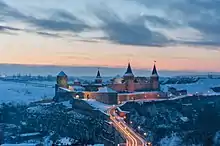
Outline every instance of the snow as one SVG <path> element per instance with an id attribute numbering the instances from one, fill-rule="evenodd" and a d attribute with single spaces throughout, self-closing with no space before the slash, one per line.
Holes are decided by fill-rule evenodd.
<path id="1" fill-rule="evenodd" d="M 95 144 L 93 145 L 87 145 L 90 146 L 104 146 L 104 144 Z"/>
<path id="2" fill-rule="evenodd" d="M 68 88 L 59 87 L 59 88 L 61 91 L 72 92 L 74 90 L 66 89 Z"/>
<path id="3" fill-rule="evenodd" d="M 60 143 L 63 145 L 71 145 L 71 141 L 70 138 L 62 138 L 61 140 L 60 138 Z"/>
<path id="4" fill-rule="evenodd" d="M 72 104 L 70 104 L 70 101 L 65 101 L 60 103 L 62 103 L 62 104 L 68 108 L 72 108 Z"/>
<path id="5" fill-rule="evenodd" d="M 43 98 L 53 97 L 54 95 L 54 88 L 51 87 L 53 86 L 38 86 L 38 84 L 13 82 L 9 81 L 0 81 L 0 92 L 1 94 L 0 99 L 0 103 L 4 102 L 6 103 L 10 102 L 27 103 L 42 99 Z"/>
<path id="6" fill-rule="evenodd" d="M 220 145 L 220 131 L 218 131 L 218 133 L 217 131 L 213 140 L 215 145 L 218 146 L 216 145 Z"/>
<path id="7" fill-rule="evenodd" d="M 112 88 L 104 87 L 100 87 L 97 92 L 100 93 L 118 93 L 116 91 L 111 89 Z"/>
<path id="8" fill-rule="evenodd" d="M 89 100 L 83 99 L 85 101 L 89 104 L 96 109 L 97 109 L 101 111 L 106 112 L 111 106 L 97 101 L 93 99 L 87 99 Z"/>
<path id="9" fill-rule="evenodd" d="M 76 80 L 75 78 L 74 83 L 80 83 L 80 82 L 77 78 Z"/>
<path id="10" fill-rule="evenodd" d="M 125 93 L 118 93 L 118 95 L 136 95 L 148 93 L 160 93 L 157 91 L 150 91 L 148 92 L 139 92 Z"/>
<path id="11" fill-rule="evenodd" d="M 20 134 L 20 138 L 21 137 L 33 136 L 40 135 L 40 133 L 38 132 L 34 132 L 36 133 L 28 133 Z"/>
<path id="12" fill-rule="evenodd" d="M 70 86 L 69 88 L 74 91 L 81 91 L 79 92 L 85 91 L 85 88 L 81 86 L 73 85 L 75 86 Z"/>
<path id="13" fill-rule="evenodd" d="M 180 117 L 180 119 L 184 122 L 185 122 L 189 121 L 188 117 Z"/>
<path id="14" fill-rule="evenodd" d="M 36 146 L 37 144 L 23 143 L 19 144 L 3 144 L 0 146 Z"/>
<path id="15" fill-rule="evenodd" d="M 65 137 L 58 140 L 58 142 L 62 145 L 73 145 L 71 144 L 77 142 L 78 141 L 68 137 Z"/>
<path id="16" fill-rule="evenodd" d="M 43 106 L 33 106 L 35 107 L 31 107 L 27 108 L 27 112 L 30 113 L 42 113 L 43 110 L 44 112 L 45 107 Z"/>
<path id="17" fill-rule="evenodd" d="M 213 87 L 220 86 L 220 79 L 202 79 L 198 80 L 196 83 L 186 84 L 169 84 L 160 86 L 163 88 L 166 93 L 168 91 L 168 87 L 173 87 L 177 89 L 178 90 L 186 89 L 189 95 L 190 94 L 198 94 L 213 95 L 218 94 L 214 92 L 211 88 Z"/>
<path id="18" fill-rule="evenodd" d="M 172 134 L 172 136 L 171 137 L 167 137 L 167 135 L 164 139 L 163 137 L 159 143 L 160 146 L 180 146 L 182 141 L 180 137 L 176 136 L 176 134 Z"/>
<path id="19" fill-rule="evenodd" d="M 44 138 L 44 146 L 52 146 L 53 142 L 53 141 L 50 140 L 50 137 L 52 136 L 47 136 L 45 137 Z"/>

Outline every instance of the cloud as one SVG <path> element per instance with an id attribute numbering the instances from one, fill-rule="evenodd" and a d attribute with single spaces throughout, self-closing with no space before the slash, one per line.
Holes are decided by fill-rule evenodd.
<path id="1" fill-rule="evenodd" d="M 16 35 L 18 34 L 13 31 L 19 31 L 22 29 L 12 27 L 4 26 L 0 25 L 0 33 L 3 34 L 12 35 Z"/>
<path id="2" fill-rule="evenodd" d="M 71 7 L 66 5 L 66 9 L 60 7 L 54 1 L 52 6 L 57 5 L 57 9 L 51 8 L 52 1 L 47 3 L 48 9 L 44 5 L 44 10 L 36 6 L 36 11 L 46 11 L 49 13 L 44 13 L 44 17 L 40 17 L 37 15 L 27 15 L 23 9 L 14 7 L 17 5 L 10 5 L 4 3 L 0 0 L 0 17 L 0 21 L 8 21 L 12 18 L 23 22 L 29 27 L 33 29 L 37 29 L 36 33 L 40 35 L 51 37 L 56 37 L 56 35 L 64 38 L 63 32 L 67 32 L 77 34 L 86 31 L 97 29 L 101 30 L 107 35 L 97 38 L 103 40 L 107 40 L 119 44 L 137 45 L 146 46 L 161 46 L 177 44 L 181 44 L 201 46 L 211 46 L 215 47 L 220 45 L 220 40 L 218 39 L 220 36 L 220 9 L 218 8 L 220 4 L 220 0 L 171 0 L 167 1 L 161 0 L 132 0 L 128 1 L 124 0 L 112 0 L 111 3 L 103 0 L 98 0 L 91 2 L 84 0 L 79 3 L 82 5 L 87 6 L 86 13 L 78 13 L 70 10 L 76 8 L 81 5 L 74 6 L 71 2 Z M 200 32 L 200 36 L 198 40 L 198 33 L 190 33 L 189 37 L 180 37 L 181 34 L 176 35 L 175 31 L 186 28 L 189 30 L 194 30 Z M 98 25 L 95 27 L 90 24 L 89 19 L 93 19 L 93 21 L 97 21 Z M 88 15 L 86 20 L 83 15 Z M 124 5 L 119 9 L 118 5 Z M 71 1 L 64 1 L 67 3 Z M 179 38 L 182 38 L 180 42 Z"/>
<path id="3" fill-rule="evenodd" d="M 157 46 L 161 46 L 166 44 L 170 42 L 169 41 L 163 34 L 156 32 L 154 32 L 149 29 L 145 26 L 145 23 L 144 18 L 135 19 L 128 22 L 123 21 L 120 17 L 117 16 L 113 10 L 105 5 L 102 5 L 102 10 L 98 9 L 94 9 L 93 11 L 97 18 L 98 17 L 104 23 L 101 27 L 101 29 L 108 35 L 107 39 L 116 43 L 123 44 L 136 45 Z M 99 12 L 101 11 L 102 13 Z"/>
<path id="4" fill-rule="evenodd" d="M 183 41 L 184 44 L 194 45 L 209 46 L 219 46 L 220 44 L 220 40 L 218 39 L 220 36 L 220 28 L 219 30 L 220 24 L 220 8 L 219 10 L 220 1 L 218 0 L 177 0 L 179 1 L 172 0 L 168 1 L 158 0 L 147 0 L 149 1 L 141 0 L 137 0 L 139 3 L 144 5 L 148 8 L 151 8 L 163 10 L 164 13 L 166 17 L 163 19 L 168 20 L 170 20 L 172 23 L 179 22 L 181 25 L 178 26 L 186 26 L 190 28 L 192 28 L 199 31 L 203 35 L 203 39 L 202 40 L 194 41 Z"/>
<path id="5" fill-rule="evenodd" d="M 54 34 L 46 32 L 36 32 L 37 34 L 42 36 L 49 37 L 61 38 L 62 37 L 58 34 Z"/>
<path id="6" fill-rule="evenodd" d="M 53 15 L 49 18 L 48 19 L 44 19 L 33 17 L 27 18 L 27 22 L 36 26 L 36 27 L 48 30 L 59 31 L 64 31 L 77 32 L 81 32 L 87 28 L 89 28 L 89 26 L 85 24 L 85 23 L 81 21 L 76 17 L 73 15 L 69 13 L 64 10 L 52 10 L 54 11 Z"/>

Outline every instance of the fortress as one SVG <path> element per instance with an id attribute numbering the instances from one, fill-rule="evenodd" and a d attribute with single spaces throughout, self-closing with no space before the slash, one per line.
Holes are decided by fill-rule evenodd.
<path id="1" fill-rule="evenodd" d="M 114 78 L 112 83 L 107 86 L 118 92 L 127 92 L 131 93 L 133 92 L 150 91 L 158 91 L 160 90 L 159 77 L 155 64 L 154 64 L 151 76 L 149 77 L 151 78 L 141 77 L 135 77 L 132 71 L 132 69 L 130 63 L 128 63 L 128 66 L 126 71 L 122 78 Z"/>
<path id="2" fill-rule="evenodd" d="M 99 70 L 98 71 L 96 76 L 93 82 L 89 83 L 82 83 L 78 80 L 76 79 L 73 83 L 73 84 L 68 83 L 68 77 L 62 70 L 57 76 L 57 83 L 55 86 L 55 99 L 58 100 L 61 96 L 62 94 L 62 97 L 66 97 L 67 94 L 69 99 L 70 95 L 72 98 L 89 99 L 95 99 L 98 101 L 108 104 L 118 104 L 124 101 L 130 100 L 147 99 L 152 99 L 164 97 L 166 96 L 165 93 L 161 92 L 160 89 L 159 77 L 155 63 L 153 66 L 152 72 L 150 77 L 135 77 L 132 70 L 131 65 L 129 62 L 125 73 L 122 77 L 116 77 L 112 79 L 109 83 L 104 83 Z"/>

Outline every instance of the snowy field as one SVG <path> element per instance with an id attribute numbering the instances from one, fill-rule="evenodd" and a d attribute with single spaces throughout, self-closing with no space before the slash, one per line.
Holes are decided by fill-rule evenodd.
<path id="1" fill-rule="evenodd" d="M 23 83 L 4 81 L 0 81 L 0 94 L 1 92 L 0 99 L 0 103 L 5 102 L 20 102 L 27 103 L 41 99 L 46 98 L 52 98 L 54 95 L 54 89 L 52 85 L 52 83 L 47 82 L 39 84 L 37 84 L 41 82 L 36 82 L 36 84 L 28 83 Z"/>
<path id="2" fill-rule="evenodd" d="M 161 86 L 164 91 L 166 92 L 168 89 L 168 87 L 173 87 L 179 90 L 186 89 L 189 95 L 190 94 L 206 94 L 211 95 L 216 93 L 210 89 L 210 88 L 218 86 L 220 86 L 220 79 L 200 79 L 198 82 L 190 84 L 169 84 L 163 85 Z"/>

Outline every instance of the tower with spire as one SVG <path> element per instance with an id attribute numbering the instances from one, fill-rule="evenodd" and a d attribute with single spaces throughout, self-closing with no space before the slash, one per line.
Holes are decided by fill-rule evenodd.
<path id="1" fill-rule="evenodd" d="M 102 84 L 102 79 L 99 69 L 99 67 L 97 73 L 95 80 L 95 83 L 98 84 Z"/>
<path id="2" fill-rule="evenodd" d="M 124 77 L 124 80 L 133 80 L 134 79 L 134 75 L 132 71 L 130 62 L 129 61 L 127 68 L 127 69 L 123 77 Z"/>
<path id="3" fill-rule="evenodd" d="M 132 70 L 130 62 L 129 61 L 127 68 L 127 69 L 123 77 L 125 85 L 125 89 L 129 92 L 134 92 L 135 88 L 134 90 L 135 87 L 134 86 L 134 80 L 135 78 L 133 73 Z"/>
<path id="4" fill-rule="evenodd" d="M 150 79 L 152 90 L 159 90 L 160 89 L 159 78 L 159 77 L 156 66 L 156 61 L 154 61 L 154 64 L 151 76 L 150 75 Z"/>

